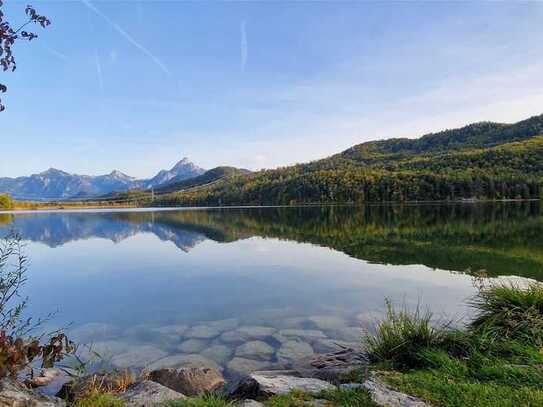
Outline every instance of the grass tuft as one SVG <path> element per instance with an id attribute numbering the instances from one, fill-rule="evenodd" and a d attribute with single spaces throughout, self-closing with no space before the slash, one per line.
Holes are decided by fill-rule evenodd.
<path id="1" fill-rule="evenodd" d="M 113 395 L 108 393 L 103 393 L 95 392 L 91 393 L 84 397 L 79 399 L 74 403 L 74 407 L 125 407 L 125 403 L 117 398 Z"/>
<path id="2" fill-rule="evenodd" d="M 238 405 L 236 402 L 228 400 L 221 396 L 214 393 L 209 393 L 197 398 L 192 398 L 164 403 L 162 407 L 233 407 Z"/>
<path id="3" fill-rule="evenodd" d="M 476 309 L 476 318 L 471 322 L 470 330 L 475 334 L 491 342 L 497 342 L 505 340 L 512 340 L 519 341 L 539 347 L 543 346 L 543 284 L 534 283 L 525 288 L 521 288 L 513 284 L 492 285 L 481 289 L 476 297 L 470 301 L 470 305 Z"/>
<path id="4" fill-rule="evenodd" d="M 431 325 L 432 313 L 428 311 L 422 312 L 418 306 L 412 314 L 406 310 L 396 311 L 388 300 L 387 303 L 387 318 L 378 325 L 375 335 L 368 334 L 363 339 L 363 346 L 371 362 L 390 364 L 393 368 L 400 369 L 419 367 L 423 365 L 424 359 L 420 358 L 419 354 L 422 350 L 439 346 L 443 343 L 445 336 L 445 329 L 435 328 Z"/>

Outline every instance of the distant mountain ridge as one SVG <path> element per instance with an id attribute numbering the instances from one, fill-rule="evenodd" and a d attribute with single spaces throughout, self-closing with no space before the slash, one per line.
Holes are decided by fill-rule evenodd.
<path id="1" fill-rule="evenodd" d="M 342 152 L 320 160 L 223 179 L 198 189 L 182 190 L 161 196 L 153 205 L 171 206 L 260 205 L 275 205 L 329 203 L 398 202 L 484 200 L 541 199 L 543 188 L 543 114 L 512 124 L 481 122 L 454 129 L 428 134 L 418 138 L 397 138 L 367 142 L 356 145 Z"/>
<path id="2" fill-rule="evenodd" d="M 105 195 L 113 192 L 124 191 L 137 188 L 144 189 L 149 189 L 157 187 L 173 179 L 183 180 L 203 174 L 205 170 L 197 166 L 185 157 L 174 165 L 170 170 L 161 170 L 153 177 L 149 179 L 137 179 L 116 170 L 108 174 L 95 176 L 72 174 L 53 168 L 47 170 L 37 174 L 14 178 L 0 178 L 0 192 L 9 193 L 16 199 L 39 200 L 56 200 L 85 198 Z"/>

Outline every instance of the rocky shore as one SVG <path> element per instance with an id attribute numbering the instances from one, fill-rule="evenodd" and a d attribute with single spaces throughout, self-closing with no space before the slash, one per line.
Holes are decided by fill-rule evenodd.
<path id="1" fill-rule="evenodd" d="M 181 401 L 213 392 L 244 407 L 264 407 L 267 400 L 275 396 L 285 395 L 296 392 L 314 396 L 305 406 L 335 406 L 328 400 L 318 398 L 320 394 L 337 390 L 358 390 L 368 392 L 375 405 L 395 407 L 423 407 L 428 405 L 415 398 L 393 390 L 381 382 L 376 375 L 368 374 L 366 362 L 359 352 L 351 348 L 344 348 L 338 351 L 320 355 L 314 355 L 295 361 L 292 369 L 256 371 L 242 375 L 235 379 L 227 380 L 218 369 L 206 367 L 193 367 L 165 368 L 146 370 L 121 390 L 114 390 L 120 379 L 113 373 L 98 373 L 64 384 L 56 396 L 45 396 L 18 383 L 5 379 L 0 382 L 0 406 L 31 406 L 58 407 L 70 405 L 88 389 L 97 387 L 110 390 L 126 407 L 148 407 L 161 406 L 169 402 Z M 47 384 L 45 378 L 41 384 Z M 54 374 L 49 378 L 54 381 Z"/>

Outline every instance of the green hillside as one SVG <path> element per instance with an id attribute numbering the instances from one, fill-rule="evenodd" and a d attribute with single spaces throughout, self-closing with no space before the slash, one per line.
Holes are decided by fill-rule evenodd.
<path id="1" fill-rule="evenodd" d="M 395 139 L 364 143 L 325 159 L 273 170 L 265 170 L 249 174 L 237 174 L 226 179 L 221 179 L 201 188 L 163 195 L 154 203 L 161 205 L 217 205 L 317 203 L 456 200 L 465 199 L 532 199 L 540 197 L 540 186 L 543 175 L 543 114 L 515 124 L 479 123 L 454 130 L 449 130 L 424 136 L 418 139 Z"/>
<path id="2" fill-rule="evenodd" d="M 167 192 L 179 191 L 211 184 L 220 180 L 225 180 L 235 176 L 244 175 L 250 173 L 249 170 L 234 168 L 236 167 L 220 166 L 207 171 L 201 175 L 180 181 L 178 181 L 174 178 L 167 184 L 156 189 L 158 193 Z"/>

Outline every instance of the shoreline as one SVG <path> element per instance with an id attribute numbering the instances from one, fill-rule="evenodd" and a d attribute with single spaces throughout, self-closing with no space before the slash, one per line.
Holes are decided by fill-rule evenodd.
<path id="1" fill-rule="evenodd" d="M 0 210 L 0 214 L 5 214 L 59 212 L 97 211 L 101 210 L 108 211 L 114 210 L 125 211 L 135 210 L 140 211 L 173 210 L 196 210 L 219 209 L 280 208 L 293 208 L 323 206 L 350 206 L 354 207 L 371 206 L 408 205 L 408 206 L 421 205 L 447 205 L 470 204 L 503 203 L 540 202 L 542 199 L 531 198 L 533 199 L 512 199 L 490 200 L 468 199 L 449 201 L 438 200 L 430 201 L 376 201 L 356 203 L 351 202 L 335 203 L 304 203 L 289 205 L 275 205 L 271 204 L 253 205 L 232 205 L 210 206 L 146 206 L 124 205 L 88 205 L 42 204 L 44 205 L 37 204 L 36 207 L 16 207 L 12 209 L 6 209 Z"/>

